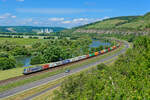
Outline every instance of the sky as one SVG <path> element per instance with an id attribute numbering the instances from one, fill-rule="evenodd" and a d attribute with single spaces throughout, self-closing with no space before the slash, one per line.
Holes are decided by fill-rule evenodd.
<path id="1" fill-rule="evenodd" d="M 69 28 L 86 24 L 93 22 L 99 21 L 105 19 L 112 17 L 122 16 L 126 16 L 143 15 L 148 12 L 150 11 L 150 0 L 0 0 L 0 26 L 47 26 L 54 27 L 56 26 Z"/>

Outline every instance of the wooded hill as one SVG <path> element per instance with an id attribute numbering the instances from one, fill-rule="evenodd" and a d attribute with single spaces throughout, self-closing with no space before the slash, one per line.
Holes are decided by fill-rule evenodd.
<path id="1" fill-rule="evenodd" d="M 108 19 L 94 23 L 86 25 L 83 27 L 81 28 L 90 29 L 113 29 L 126 30 L 124 29 L 131 30 L 141 30 L 139 31 L 145 30 L 150 31 L 150 12 L 142 16 L 129 16 L 117 17 Z"/>
<path id="2" fill-rule="evenodd" d="M 142 35 L 149 34 L 150 32 L 150 12 L 142 16 L 125 16 L 112 18 L 106 19 L 102 21 L 97 21 L 99 22 L 92 23 L 78 27 L 72 29 L 76 29 L 75 33 L 76 32 L 87 33 L 103 33 L 108 34 L 106 33 L 110 34 L 108 33 L 113 34 L 111 33 L 123 34 L 133 34 L 140 35 L 138 34 Z"/>
<path id="3" fill-rule="evenodd" d="M 42 30 L 43 28 L 43 30 L 47 29 L 50 30 L 50 29 L 54 31 L 52 32 L 56 32 L 64 30 L 66 28 L 60 27 L 41 27 L 27 26 L 0 26 L 0 32 L 3 33 L 1 32 L 14 33 L 36 33 Z"/>

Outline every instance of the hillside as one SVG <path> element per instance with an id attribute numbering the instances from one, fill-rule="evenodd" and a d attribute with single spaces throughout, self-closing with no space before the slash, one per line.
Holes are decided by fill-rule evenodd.
<path id="1" fill-rule="evenodd" d="M 98 65 L 96 70 L 94 69 L 89 73 L 86 72 L 69 78 L 64 81 L 59 91 L 56 91 L 54 100 L 149 100 L 150 98 L 150 85 L 149 64 L 148 60 L 150 56 L 145 54 L 149 53 L 150 48 L 149 47 L 150 38 L 148 37 L 140 37 L 134 41 L 135 48 L 133 49 L 128 50 L 125 54 L 120 56 L 118 60 L 113 64 L 109 66 L 102 64 Z M 140 46 L 143 45 L 142 47 Z"/>
<path id="2" fill-rule="evenodd" d="M 4 32 L 17 33 L 37 33 L 42 31 L 43 29 L 44 31 L 48 29 L 50 32 L 50 30 L 54 32 L 56 32 L 64 30 L 66 28 L 60 27 L 41 27 L 27 26 L 0 26 L 0 32 Z"/>
<path id="3" fill-rule="evenodd" d="M 93 23 L 80 27 L 77 28 L 79 29 L 91 29 L 106 30 L 120 30 L 122 31 L 127 30 L 136 31 L 134 30 L 139 31 L 150 31 L 150 13 L 148 13 L 142 16 L 128 16 L 118 17 L 112 18 L 97 22 Z"/>

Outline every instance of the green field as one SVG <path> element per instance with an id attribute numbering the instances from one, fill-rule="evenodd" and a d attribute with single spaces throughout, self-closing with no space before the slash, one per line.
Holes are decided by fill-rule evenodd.
<path id="1" fill-rule="evenodd" d="M 71 66 L 67 66 L 64 68 L 58 69 L 51 72 L 42 73 L 42 74 L 35 76 L 33 76 L 33 77 L 22 80 L 21 80 L 11 83 L 4 85 L 3 84 L 0 88 L 0 92 L 8 90 L 16 87 L 19 86 L 29 83 L 33 82 L 34 81 L 35 81 L 48 77 L 58 74 L 65 71 L 67 68 L 71 69 L 80 67 L 86 65 L 90 63 L 96 62 L 96 61 L 104 58 L 111 55 L 116 54 L 114 53 L 118 52 L 124 48 L 124 46 L 122 46 L 122 47 L 116 50 L 100 56 L 98 56 L 94 58 L 83 61 L 75 64 L 69 65 Z M 3 77 L 7 76 L 9 73 L 10 72 L 5 73 L 5 71 L 3 75 L 1 73 L 2 77 Z M 20 73 L 23 73 L 21 72 L 17 74 L 20 75 Z M 13 73 L 12 71 L 11 73 Z M 18 70 L 19 72 L 19 69 Z"/>
<path id="2" fill-rule="evenodd" d="M 5 43 L 7 41 L 15 43 L 21 45 L 30 45 L 36 42 L 44 42 L 49 40 L 39 39 L 34 39 L 20 38 L 0 38 L 0 43 Z"/>

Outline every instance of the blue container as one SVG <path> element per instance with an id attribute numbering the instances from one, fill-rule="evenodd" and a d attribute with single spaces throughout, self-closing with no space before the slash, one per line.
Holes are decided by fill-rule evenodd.
<path id="1" fill-rule="evenodd" d="M 63 62 L 63 64 L 66 64 L 70 62 L 70 60 L 65 60 L 61 62 Z"/>
<path id="2" fill-rule="evenodd" d="M 101 51 L 99 51 L 99 54 L 101 54 Z"/>

